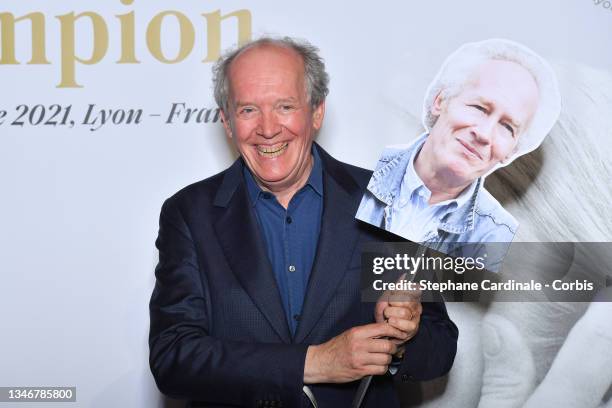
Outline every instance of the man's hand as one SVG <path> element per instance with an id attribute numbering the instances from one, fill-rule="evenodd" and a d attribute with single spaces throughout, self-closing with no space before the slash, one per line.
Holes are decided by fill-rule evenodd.
<path id="1" fill-rule="evenodd" d="M 355 327 L 344 332 L 323 344 L 310 346 L 307 351 L 304 373 L 304 384 L 323 383 L 343 383 L 357 380 L 369 375 L 380 375 L 386 373 L 393 354 L 397 353 L 397 347 L 394 342 L 384 338 L 405 339 L 406 334 L 388 323 L 376 323 L 367 325 Z"/>
<path id="2" fill-rule="evenodd" d="M 422 311 L 421 298 L 421 291 L 417 289 L 418 290 L 386 291 L 377 303 L 375 307 L 375 320 L 377 323 L 386 322 L 391 326 L 400 330 L 405 334 L 402 338 L 392 338 L 391 340 L 399 346 L 415 336 L 418 331 Z M 402 350 L 400 347 L 400 355 L 396 356 L 401 358 Z"/>

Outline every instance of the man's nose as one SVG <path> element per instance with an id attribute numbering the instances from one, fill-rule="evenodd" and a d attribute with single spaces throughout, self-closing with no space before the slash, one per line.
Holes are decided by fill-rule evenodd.
<path id="1" fill-rule="evenodd" d="M 473 126 L 472 131 L 475 138 L 477 142 L 482 144 L 489 145 L 493 139 L 494 132 L 495 130 L 496 122 L 493 118 L 489 118 L 480 122 L 475 126 Z"/>
<path id="2" fill-rule="evenodd" d="M 260 118 L 260 121 L 257 130 L 257 134 L 264 137 L 268 139 L 272 138 L 281 133 L 281 126 L 274 112 L 263 112 Z"/>

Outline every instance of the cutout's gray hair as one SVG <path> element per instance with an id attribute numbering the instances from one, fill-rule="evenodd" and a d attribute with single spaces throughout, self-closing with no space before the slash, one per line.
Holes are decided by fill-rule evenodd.
<path id="1" fill-rule="evenodd" d="M 503 39 L 491 39 L 482 41 L 464 44 L 447 58 L 426 91 L 422 113 L 422 124 L 430 132 L 438 118 L 430 112 L 436 97 L 440 92 L 443 98 L 451 98 L 457 95 L 469 80 L 479 66 L 488 61 L 493 60 L 507 61 L 517 63 L 529 71 L 533 77 L 538 87 L 540 96 L 537 110 L 529 126 L 519 138 L 516 153 L 509 159 L 498 165 L 491 171 L 508 164 L 518 157 L 534 150 L 540 145 L 557 120 L 561 110 L 561 97 L 556 76 L 553 70 L 547 62 L 532 50 L 518 43 Z"/>
<path id="2" fill-rule="evenodd" d="M 280 37 L 264 36 L 236 48 L 231 49 L 227 52 L 217 61 L 213 67 L 213 74 L 214 94 L 215 100 L 220 109 L 227 111 L 229 95 L 229 85 L 228 74 L 230 66 L 234 59 L 244 52 L 255 47 L 269 45 L 291 49 L 301 56 L 304 63 L 305 84 L 309 102 L 312 108 L 318 107 L 325 99 L 328 93 L 329 76 L 325 70 L 325 65 L 323 60 L 319 54 L 319 49 L 306 41 L 287 37 Z"/>

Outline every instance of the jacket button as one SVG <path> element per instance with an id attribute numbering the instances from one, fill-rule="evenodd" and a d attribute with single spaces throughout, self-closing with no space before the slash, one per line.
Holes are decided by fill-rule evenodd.
<path id="1" fill-rule="evenodd" d="M 409 376 L 407 374 L 403 374 L 401 378 L 403 380 L 401 381 L 407 382 L 409 380 Z"/>
<path id="2" fill-rule="evenodd" d="M 263 401 L 261 400 L 257 400 L 256 403 L 257 407 L 262 407 L 263 405 Z"/>

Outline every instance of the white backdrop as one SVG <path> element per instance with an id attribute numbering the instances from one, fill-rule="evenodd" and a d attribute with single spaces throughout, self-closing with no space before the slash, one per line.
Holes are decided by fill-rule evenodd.
<path id="1" fill-rule="evenodd" d="M 25 64 L 31 59 L 31 29 L 28 20 L 15 23 L 15 57 L 19 64 L 8 64 L 8 37 L 3 39 L 0 79 L 0 132 L 0 386 L 77 386 L 77 407 L 152 407 L 165 405 L 148 370 L 148 301 L 153 285 L 157 253 L 154 246 L 159 210 L 163 200 L 185 185 L 215 174 L 229 165 L 235 156 L 217 123 L 165 123 L 172 103 L 185 103 L 187 107 L 214 109 L 211 87 L 210 63 L 201 62 L 208 52 L 205 13 L 246 10 L 250 13 L 252 37 L 265 33 L 299 36 L 320 47 L 331 77 L 326 119 L 318 141 L 337 158 L 371 169 L 384 145 L 409 141 L 417 132 L 414 116 L 428 82 L 446 56 L 464 42 L 499 37 L 520 41 L 554 62 L 570 62 L 599 71 L 612 71 L 612 12 L 610 3 L 596 0 L 505 1 L 339 2 L 312 0 L 305 2 L 241 1 L 125 1 L 62 1 L 44 2 L 8 0 L 0 3 L 0 13 L 11 13 L 18 18 L 34 11 L 45 17 L 44 38 L 47 64 Z M 75 62 L 75 78 L 82 88 L 57 87 L 68 62 L 61 60 L 72 38 L 66 34 L 68 14 L 88 11 L 99 14 L 108 29 L 108 50 L 99 62 L 90 65 Z M 196 36 L 193 51 L 181 62 L 166 65 L 153 57 L 146 44 L 147 27 L 157 14 L 170 10 L 180 11 L 192 25 Z M 83 123 L 89 103 L 101 109 L 143 109 L 140 124 L 107 124 L 94 131 Z M 133 12 L 135 55 L 140 63 L 118 64 L 121 54 L 121 27 L 117 16 Z M 90 58 L 94 41 L 91 22 L 86 16 L 75 23 L 74 45 L 81 60 Z M 177 55 L 180 37 L 175 17 L 165 17 L 160 40 L 164 54 L 170 59 Z M 222 21 L 221 48 L 225 48 L 238 41 L 236 18 Z M 59 120 L 71 105 L 67 125 L 46 125 L 55 104 L 62 106 Z M 29 106 L 22 127 L 14 124 L 21 105 Z M 40 125 L 29 124 L 29 113 L 34 124 L 42 110 L 47 112 Z M 9 27 L 5 15 L 2 28 Z"/>

